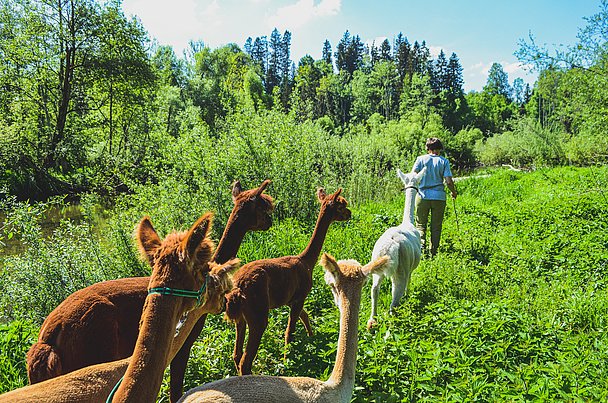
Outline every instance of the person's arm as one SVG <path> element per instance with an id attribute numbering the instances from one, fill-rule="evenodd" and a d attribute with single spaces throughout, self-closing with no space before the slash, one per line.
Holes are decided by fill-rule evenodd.
<path id="1" fill-rule="evenodd" d="M 420 157 L 417 157 L 411 171 L 411 173 L 418 173 L 421 169 L 422 168 L 421 165 Z"/>
<path id="2" fill-rule="evenodd" d="M 447 176 L 444 178 L 446 183 L 451 193 L 451 197 L 454 199 L 456 198 L 458 193 L 457 192 L 453 179 L 451 176 Z"/>

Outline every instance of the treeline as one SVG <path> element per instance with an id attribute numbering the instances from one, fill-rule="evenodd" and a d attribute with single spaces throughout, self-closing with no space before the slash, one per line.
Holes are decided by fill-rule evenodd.
<path id="1" fill-rule="evenodd" d="M 274 30 L 269 37 L 247 38 L 242 49 L 234 43 L 212 50 L 201 42 L 192 42 L 183 56 L 177 56 L 171 47 L 155 44 L 139 21 L 125 17 L 119 0 L 101 3 L 91 0 L 6 0 L 0 9 L 0 191 L 31 199 L 90 190 L 100 193 L 132 191 L 139 184 L 158 183 L 174 168 L 173 157 L 167 154 L 182 137 L 204 132 L 212 139 L 225 138 L 245 115 L 256 114 L 260 126 L 273 125 L 277 117 L 263 118 L 271 112 L 280 114 L 295 126 L 304 124 L 325 135 L 306 141 L 326 141 L 325 134 L 339 138 L 345 148 L 354 152 L 363 135 L 382 144 L 390 134 L 396 144 L 409 149 L 388 155 L 376 155 L 385 171 L 406 154 L 421 152 L 419 141 L 432 134 L 444 137 L 455 167 L 463 168 L 486 164 L 535 165 L 590 162 L 585 147 L 595 145 L 593 162 L 607 160 L 606 129 L 606 38 L 592 34 L 607 14 L 606 0 L 602 0 L 599 18 L 588 19 L 587 36 L 578 36 L 582 44 L 559 54 L 587 60 L 585 65 L 546 63 L 552 57 L 529 44 L 521 43 L 520 60 L 533 61 L 542 73 L 533 90 L 520 79 L 510 82 L 500 63 L 492 65 L 486 86 L 479 92 L 464 93 L 462 69 L 456 52 L 448 56 L 442 51 L 433 59 L 424 40 L 411 42 L 401 33 L 378 44 L 365 45 L 359 36 L 346 31 L 334 48 L 326 39 L 319 61 L 305 55 L 296 65 L 290 57 L 291 33 Z M 590 41 L 598 42 L 590 51 Z M 580 48 L 588 52 L 582 58 Z M 265 133 L 272 128 L 259 127 Z"/>

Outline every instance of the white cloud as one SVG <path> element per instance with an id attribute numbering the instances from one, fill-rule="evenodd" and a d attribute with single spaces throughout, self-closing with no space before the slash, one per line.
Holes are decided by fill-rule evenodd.
<path id="1" fill-rule="evenodd" d="M 494 62 L 480 62 L 470 66 L 463 66 L 465 82 L 465 90 L 472 90 L 481 91 L 487 82 L 490 68 Z M 522 78 L 527 83 L 533 85 L 536 79 L 536 75 L 530 73 L 526 66 L 518 62 L 501 61 L 500 63 L 507 74 L 510 84 L 512 84 L 515 78 Z"/>
<path id="2" fill-rule="evenodd" d="M 341 0 L 322 0 L 317 4 L 312 0 L 298 0 L 297 2 L 290 5 L 278 8 L 275 14 L 268 17 L 268 28 L 278 27 L 293 30 L 301 27 L 318 18 L 337 15 L 341 9 Z"/>
<path id="3" fill-rule="evenodd" d="M 429 51 L 432 58 L 436 59 L 440 53 L 443 48 L 440 46 L 429 46 Z M 449 56 L 445 50 L 444 49 L 445 56 L 446 54 L 446 59 L 449 59 Z"/>

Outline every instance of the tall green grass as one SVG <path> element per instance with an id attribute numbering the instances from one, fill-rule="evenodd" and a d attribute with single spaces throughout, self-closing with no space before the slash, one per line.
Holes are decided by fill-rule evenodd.
<path id="1" fill-rule="evenodd" d="M 441 250 L 435 260 L 424 259 L 413 274 L 410 292 L 394 315 L 387 315 L 390 298 L 390 282 L 385 280 L 381 289 L 378 324 L 370 333 L 364 328 L 369 311 L 369 283 L 363 288 L 356 383 L 353 402 L 459 401 L 605 401 L 608 397 L 608 338 L 606 334 L 608 311 L 607 271 L 608 265 L 608 167 L 573 168 L 563 167 L 526 173 L 503 170 L 488 171 L 490 177 L 470 178 L 457 183 L 460 195 L 455 204 L 448 200 Z M 339 316 L 328 288 L 323 282 L 321 267 L 314 268 L 314 287 L 304 306 L 310 314 L 315 334 L 310 338 L 298 323 L 294 342 L 288 348 L 287 360 L 283 360 L 283 335 L 287 322 L 288 308 L 274 309 L 252 371 L 263 374 L 328 378 L 335 358 Z M 354 203 L 352 220 L 331 225 L 323 249 L 339 259 L 354 258 L 365 264 L 370 258 L 374 242 L 387 227 L 400 223 L 403 210 L 403 195 L 398 192 L 398 180 L 393 172 L 385 177 L 392 195 L 385 200 Z M 244 262 L 300 252 L 311 236 L 318 205 L 310 188 L 305 193 L 292 195 L 310 205 L 309 218 L 287 217 L 277 220 L 269 231 L 247 234 L 238 255 Z M 219 316 L 211 316 L 192 352 L 186 376 L 186 388 L 236 374 L 231 358 L 235 330 Z M 118 265 L 124 269 L 139 265 L 129 244 L 129 231 L 143 211 L 143 204 L 119 205 L 118 212 L 105 231 L 110 236 L 97 247 L 107 265 Z M 2 363 L 11 362 L 11 373 L 17 374 L 1 385 L 3 392 L 25 384 L 23 356 L 33 339 L 25 327 L 20 342 L 10 344 L 10 353 L 2 347 Z M 6 288 L 15 271 L 32 271 L 36 261 L 55 268 L 50 247 L 37 256 L 26 254 L 3 261 L 0 287 Z M 147 211 L 163 233 L 176 224 L 159 213 L 168 207 L 150 197 Z M 37 324 L 51 307 L 35 305 L 35 301 L 17 299 L 20 304 L 30 304 L 15 310 Z M 66 258 L 84 262 L 90 243 L 77 243 L 72 248 L 58 243 Z M 168 401 L 168 380 L 166 376 L 159 400 Z M 180 214 L 195 216 L 200 208 L 190 208 Z M 109 245 L 122 252 L 107 252 Z M 344 196 L 353 199 L 348 186 Z M 276 188 L 272 187 L 267 191 L 274 196 Z M 225 189 L 226 206 L 230 202 Z"/>

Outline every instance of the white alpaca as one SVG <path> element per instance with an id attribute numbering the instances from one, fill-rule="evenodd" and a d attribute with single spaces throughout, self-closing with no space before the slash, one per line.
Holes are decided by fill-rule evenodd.
<path id="1" fill-rule="evenodd" d="M 401 298 L 407 290 L 410 280 L 412 271 L 418 266 L 421 256 L 421 236 L 414 224 L 414 209 L 416 195 L 418 191 L 417 187 L 426 170 L 424 167 L 418 174 L 413 172 L 406 174 L 397 169 L 397 174 L 405 186 L 405 205 L 402 223 L 398 226 L 387 229 L 375 243 L 372 254 L 372 262 L 382 256 L 387 256 L 389 260 L 382 273 L 374 273 L 371 294 L 371 314 L 367 324 L 368 329 L 376 324 L 375 320 L 378 295 L 381 281 L 385 276 L 390 278 L 392 282 L 392 301 L 390 307 L 390 313 L 399 303 Z"/>
<path id="2" fill-rule="evenodd" d="M 325 280 L 330 287 L 340 311 L 340 324 L 335 365 L 331 375 L 326 382 L 312 378 L 304 377 L 280 377 L 260 375 L 250 375 L 230 377 L 200 386 L 187 392 L 179 401 L 187 403 L 243 403 L 254 402 L 277 403 L 347 403 L 351 401 L 355 378 L 356 360 L 358 345 L 358 332 L 359 308 L 362 287 L 368 275 L 382 270 L 388 259 L 383 257 L 370 263 L 363 267 L 355 260 L 343 260 L 336 262 L 334 258 L 325 253 L 321 259 L 321 264 L 325 269 Z"/>

